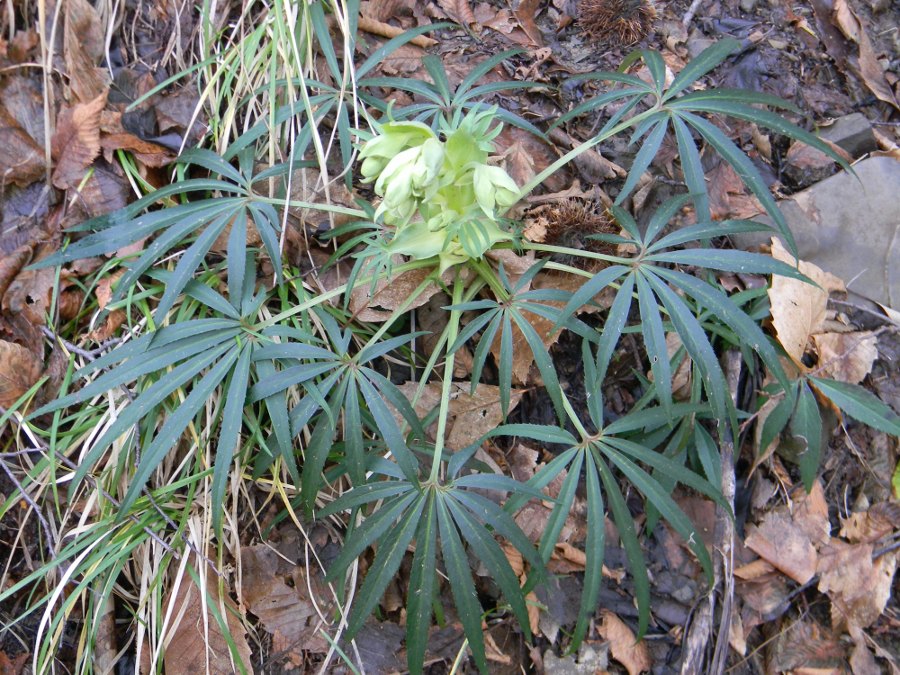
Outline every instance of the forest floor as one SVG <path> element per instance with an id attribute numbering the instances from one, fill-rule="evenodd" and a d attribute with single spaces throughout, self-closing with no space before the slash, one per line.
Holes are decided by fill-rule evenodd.
<path id="1" fill-rule="evenodd" d="M 735 36 L 745 48 L 713 73 L 714 85 L 761 91 L 788 99 L 802 112 L 787 114 L 802 127 L 818 130 L 856 163 L 861 180 L 846 176 L 827 156 L 746 123 L 731 124 L 729 135 L 750 155 L 791 218 L 808 275 L 828 273 L 829 298 L 789 285 L 770 289 L 771 301 L 810 309 L 771 323 L 775 333 L 800 332 L 809 368 L 827 367 L 830 376 L 863 385 L 900 413 L 900 208 L 897 197 L 900 186 L 900 4 L 895 0 L 673 0 L 650 7 L 639 0 L 367 0 L 356 58 L 360 61 L 385 41 L 386 27 L 407 29 L 448 19 L 466 27 L 436 31 L 422 46 L 406 45 L 379 65 L 376 75 L 427 79 L 420 56 L 438 53 L 452 82 L 461 81 L 476 63 L 512 46 L 523 49 L 488 74 L 486 81 L 525 79 L 552 85 L 573 74 L 615 69 L 633 47 L 615 44 L 629 29 L 644 32 L 636 46 L 659 50 L 673 74 L 716 39 Z M 581 593 L 586 515 L 579 495 L 550 564 L 551 578 L 536 590 L 535 640 L 527 644 L 514 620 L 493 620 L 487 627 L 488 656 L 493 673 L 699 673 L 713 660 L 730 673 L 900 673 L 900 608 L 895 571 L 900 554 L 900 449 L 898 439 L 831 414 L 818 480 L 808 495 L 798 479 L 790 441 L 760 449 L 760 425 L 749 424 L 730 451 L 736 486 L 734 527 L 724 524 L 711 500 L 680 490 L 674 498 L 700 529 L 709 550 L 726 554 L 713 594 L 686 543 L 663 522 L 642 540 L 651 576 L 651 629 L 642 641 L 633 640 L 638 618 L 633 588 L 611 528 L 599 606 L 587 640 L 574 655 L 563 651 Z M 152 97 L 138 116 L 121 114 L 125 104 L 174 72 L 197 27 L 190 4 L 181 11 L 168 0 L 128 3 L 116 33 L 103 37 L 99 12 L 85 0 L 58 0 L 64 8 L 66 42 L 109 39 L 113 87 L 102 88 L 74 46 L 61 51 L 57 67 L 67 74 L 66 96 L 44 105 L 38 34 L 23 17 L 0 19 L 0 400 L 6 408 L 44 374 L 47 397 L 64 377 L 68 359 L 47 325 L 47 316 L 76 317 L 87 293 L 109 293 L 109 286 L 82 283 L 101 263 L 69 267 L 60 281 L 52 270 L 25 269 L 58 247 L 65 228 L 133 201 L 133 190 L 118 160 L 128 152 L 149 184 L 161 186 L 183 140 L 196 141 L 196 87 L 179 83 Z M 286 560 L 302 561 L 311 545 L 326 563 L 336 548 L 329 529 L 316 524 L 302 536 L 272 510 L 269 541 L 283 556 L 255 540 L 242 541 L 243 606 L 261 620 L 251 649 L 258 673 L 314 672 L 330 645 L 312 630 L 288 640 L 291 618 L 254 613 L 276 588 L 303 577 Z M 538 229 L 566 199 L 606 205 L 615 197 L 636 150 L 619 137 L 557 173 L 531 199 L 525 224 Z M 405 578 L 401 573 L 389 587 L 378 620 L 371 619 L 356 641 L 366 674 L 405 671 L 403 637 Z M 508 170 L 520 185 L 594 131 L 590 116 L 555 129 L 548 143 L 511 126 L 496 140 Z M 41 556 L 35 520 L 25 500 L 0 522 L 0 566 L 6 586 L 34 569 Z M 502 106 L 541 126 L 599 90 L 600 83 L 588 80 L 551 91 L 537 87 L 501 96 Z M 729 165 L 704 156 L 714 218 L 752 218 L 761 210 Z M 29 673 L 36 623 L 2 627 L 31 600 L 23 595 L 0 604 L 0 674 Z M 629 205 L 638 217 L 682 189 L 674 144 L 668 140 Z M 643 359 L 625 340 L 605 393 L 613 412 L 625 410 L 636 395 Z M 547 449 L 524 444 L 487 448 L 491 459 L 523 481 L 552 456 Z M 426 672 L 449 672 L 462 644 L 462 628 L 450 617 L 431 635 Z M 564 387 L 576 401 L 582 367 L 578 346 L 561 342 L 551 349 Z M 554 422 L 547 399 L 527 393 L 518 398 L 513 421 Z M 67 337 L 70 347 L 87 350 L 116 337 L 116 313 L 102 326 L 84 324 L 84 335 Z M 735 372 L 732 383 L 735 400 L 750 403 L 761 385 L 757 373 Z M 311 572 L 297 588 L 293 612 L 313 613 L 315 585 L 323 581 Z M 12 454 L 0 457 L 0 504 L 16 491 Z M 528 512 L 526 534 L 542 531 L 550 509 L 538 504 Z M 732 290 L 757 287 L 767 280 L 746 275 L 722 275 Z M 585 234 L 572 225 L 545 234 L 550 241 L 580 242 Z M 461 433 L 484 433 L 461 410 L 454 413 Z M 589 16 L 591 7 L 611 6 L 620 20 Z M 167 663 L 167 673 L 196 673 L 189 661 Z M 489 579 L 478 587 L 484 599 L 497 595 Z M 137 670 L 125 654 L 114 672 Z M 770 244 L 742 239 L 738 248 Z M 413 100 L 395 91 L 398 106 Z M 335 660 L 332 672 L 346 672 L 346 666 Z M 43 150 L 50 135 L 51 158 Z"/>

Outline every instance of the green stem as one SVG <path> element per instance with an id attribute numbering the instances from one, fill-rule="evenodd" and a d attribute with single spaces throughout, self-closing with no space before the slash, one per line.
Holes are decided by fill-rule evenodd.
<path id="1" fill-rule="evenodd" d="M 627 258 L 603 254 L 585 250 L 537 243 L 527 241 L 523 242 L 525 250 L 531 250 L 549 253 L 553 253 L 596 260 L 618 264 L 629 264 L 633 262 L 633 258 Z"/>
<path id="2" fill-rule="evenodd" d="M 364 219 L 368 218 L 366 212 L 358 209 L 327 204 L 309 202 L 298 200 L 292 200 L 264 197 L 256 193 L 252 193 L 252 198 L 254 202 L 266 203 L 278 206 L 286 206 L 296 208 L 311 209 L 339 214 L 347 215 Z"/>
<path id="3" fill-rule="evenodd" d="M 431 470 L 428 483 L 437 484 L 441 460 L 444 447 L 444 440 L 449 414 L 449 405 L 452 382 L 455 353 L 449 353 L 445 361 L 438 424 Z M 451 346 L 455 341 L 458 333 L 461 316 L 461 310 L 455 309 L 450 312 L 447 329 L 447 341 Z M 464 284 L 457 270 L 454 282 L 452 301 L 455 306 L 461 302 L 464 289 Z"/>

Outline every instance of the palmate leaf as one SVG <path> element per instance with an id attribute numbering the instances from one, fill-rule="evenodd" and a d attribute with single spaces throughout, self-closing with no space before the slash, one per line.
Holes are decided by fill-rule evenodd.
<path id="1" fill-rule="evenodd" d="M 594 332 L 572 316 L 562 317 L 560 308 L 546 303 L 551 301 L 562 302 L 569 299 L 569 293 L 545 289 L 525 290 L 547 262 L 542 261 L 534 265 L 512 285 L 502 266 L 497 277 L 490 280 L 501 284 L 507 297 L 495 299 L 479 300 L 448 306 L 443 309 L 471 312 L 478 312 L 460 332 L 447 353 L 454 353 L 469 341 L 478 338 L 474 351 L 471 382 L 473 393 L 478 383 L 491 348 L 499 334 L 499 359 L 497 364 L 501 409 L 505 418 L 510 405 L 514 356 L 514 325 L 521 333 L 545 384 L 549 396 L 560 419 L 564 416 L 558 378 L 547 348 L 527 315 L 533 314 L 554 322 L 557 327 L 564 326 L 583 336 L 591 336 Z M 485 275 L 493 272 L 481 270 Z"/>
<path id="2" fill-rule="evenodd" d="M 716 42 L 687 64 L 667 88 L 665 84 L 665 63 L 658 53 L 648 50 L 635 51 L 624 60 L 619 73 L 598 73 L 583 75 L 577 79 L 596 79 L 624 83 L 626 88 L 608 92 L 582 103 L 555 123 L 560 124 L 575 116 L 599 110 L 614 102 L 625 101 L 623 106 L 604 127 L 595 139 L 599 140 L 629 124 L 620 124 L 626 114 L 643 101 L 650 109 L 635 117 L 632 126 L 636 126 L 636 137 L 645 136 L 616 204 L 620 204 L 635 187 L 640 175 L 650 166 L 671 126 L 679 151 L 684 178 L 700 220 L 709 219 L 709 199 L 699 152 L 692 130 L 725 160 L 760 201 L 792 252 L 796 251 L 793 237 L 768 188 L 752 162 L 719 128 L 700 115 L 719 114 L 749 121 L 820 150 L 849 170 L 849 166 L 832 148 L 815 136 L 780 116 L 759 106 L 797 110 L 792 104 L 767 94 L 726 89 L 709 89 L 690 91 L 698 80 L 740 49 L 740 42 L 729 38 Z M 643 60 L 651 76 L 650 84 L 623 72 L 638 60 Z"/>
<path id="3" fill-rule="evenodd" d="M 632 236 L 624 241 L 639 251 L 631 264 L 616 264 L 601 270 L 574 292 L 564 308 L 555 315 L 558 325 L 571 320 L 578 309 L 611 285 L 619 286 L 601 331 L 590 339 L 597 344 L 595 367 L 597 382 L 602 382 L 625 327 L 635 296 L 640 314 L 640 329 L 652 373 L 655 395 L 664 409 L 670 409 L 672 368 L 666 345 L 666 332 L 672 330 L 678 334 L 688 354 L 700 370 L 702 382 L 718 419 L 736 422 L 733 407 L 727 394 L 724 376 L 709 337 L 716 333 L 710 322 L 728 328 L 745 345 L 756 352 L 786 390 L 790 390 L 790 381 L 781 364 L 776 348 L 752 318 L 718 286 L 679 270 L 680 265 L 741 273 L 777 274 L 808 281 L 796 268 L 765 255 L 741 251 L 700 248 L 670 250 L 694 242 L 703 244 L 715 235 L 758 230 L 761 225 L 747 221 L 725 221 L 720 225 L 702 223 L 663 235 L 667 223 L 688 197 L 682 196 L 668 200 L 651 216 L 645 231 L 641 232 L 632 216 L 619 207 L 613 206 L 611 211 L 623 229 Z M 602 395 L 598 385 L 596 395 Z"/>
<path id="4" fill-rule="evenodd" d="M 669 496 L 670 489 L 641 467 L 639 461 L 670 481 L 690 487 L 712 498 L 727 508 L 716 486 L 662 454 L 627 439 L 624 434 L 637 430 L 666 432 L 674 420 L 686 414 L 704 409 L 695 405 L 679 404 L 678 410 L 661 408 L 636 411 L 605 427 L 596 406 L 589 406 L 590 417 L 599 433 L 578 440 L 566 431 L 555 427 L 527 424 L 503 425 L 488 435 L 523 436 L 545 443 L 566 443 L 569 447 L 536 473 L 528 483 L 533 490 L 542 490 L 565 471 L 553 509 L 548 519 L 538 550 L 543 560 L 548 561 L 573 505 L 577 487 L 583 479 L 587 492 L 587 530 L 590 534 L 585 542 L 586 566 L 585 584 L 571 649 L 575 649 L 583 638 L 595 610 L 601 582 L 600 575 L 604 553 L 603 528 L 605 505 L 609 506 L 622 540 L 634 579 L 639 609 L 639 633 L 646 630 L 649 618 L 649 581 L 634 522 L 610 468 L 614 465 L 643 494 L 648 501 L 689 543 L 706 571 L 711 574 L 711 563 L 707 552 L 690 521 Z M 599 390 L 596 369 L 588 367 L 586 371 L 586 389 L 594 398 Z M 512 496 L 506 506 L 513 511 L 520 508 L 527 498 L 524 494 Z"/>
<path id="5" fill-rule="evenodd" d="M 244 278 L 243 262 L 246 256 L 246 229 L 250 224 L 258 234 L 280 280 L 282 272 L 279 241 L 280 221 L 273 207 L 257 199 L 252 187 L 259 178 L 242 172 L 208 149 L 195 149 L 184 152 L 178 161 L 186 166 L 195 165 L 209 171 L 218 178 L 184 180 L 162 188 L 117 211 L 85 222 L 72 230 L 91 232 L 56 254 L 37 263 L 38 267 L 57 265 L 83 258 L 110 253 L 148 237 L 156 236 L 133 261 L 125 265 L 126 272 L 117 283 L 110 302 L 118 302 L 148 270 L 176 247 L 192 237 L 194 241 L 182 253 L 174 271 L 170 276 L 155 314 L 158 324 L 172 307 L 221 235 L 230 227 L 227 247 L 228 259 L 234 264 L 229 269 L 230 294 L 237 298 L 239 285 L 230 280 Z M 192 201 L 146 213 L 144 211 L 171 197 L 192 198 Z M 267 177 L 279 176 L 287 172 L 287 164 L 267 169 Z"/>
<path id="6" fill-rule="evenodd" d="M 229 271 L 229 288 L 238 294 L 225 297 L 196 279 L 185 282 L 185 290 L 192 299 L 229 318 L 190 319 L 150 332 L 113 350 L 76 373 L 77 378 L 101 371 L 101 375 L 78 391 L 58 399 L 33 414 L 38 415 L 87 402 L 119 387 L 132 386 L 136 392 L 88 449 L 73 476 L 70 489 L 75 489 L 117 439 L 134 431 L 131 442 L 147 439 L 120 506 L 120 517 L 125 518 L 146 487 L 153 473 L 217 392 L 223 392 L 222 402 L 201 426 L 219 437 L 208 441 L 215 444 L 212 491 L 215 503 L 223 503 L 233 458 L 240 441 L 245 406 L 253 401 L 248 396 L 250 380 L 264 378 L 274 373 L 273 356 L 265 352 L 279 346 L 268 342 L 280 334 L 303 338 L 304 333 L 287 329 L 256 328 L 257 313 L 267 294 L 263 291 L 256 293 L 256 267 L 253 252 L 247 252 L 242 264 L 234 264 Z M 285 453 L 291 453 L 285 401 L 276 394 L 266 400 L 276 434 Z M 118 470 L 128 476 L 130 456 L 127 452 L 120 454 Z M 175 398 L 178 404 L 164 416 L 158 415 L 161 406 Z M 175 274 L 158 271 L 152 275 L 167 285 Z M 223 509 L 216 509 L 213 514 L 214 528 L 221 530 Z M 211 273 L 205 281 L 217 284 L 218 277 Z M 307 344 L 307 349 L 323 349 Z"/>
<path id="7" fill-rule="evenodd" d="M 333 317 L 323 310 L 312 310 L 322 325 L 329 344 L 302 334 L 282 334 L 282 342 L 260 346 L 255 353 L 255 358 L 270 360 L 278 364 L 279 368 L 254 384 L 249 391 L 249 402 L 264 400 L 268 402 L 283 401 L 283 391 L 298 386 L 304 394 L 289 414 L 290 437 L 297 437 L 306 426 L 312 430 L 304 449 L 304 463 L 299 475 L 304 506 L 311 513 L 317 494 L 324 484 L 322 473 L 330 459 L 335 459 L 335 442 L 339 429 L 342 442 L 339 463 L 355 485 L 362 485 L 374 455 L 368 448 L 367 430 L 385 444 L 405 477 L 415 484 L 418 480 L 418 464 L 386 403 L 390 403 L 403 417 L 415 437 L 424 439 L 426 435 L 411 404 L 395 385 L 368 364 L 407 344 L 421 333 L 406 334 L 375 342 L 353 353 L 351 328 L 342 331 Z M 267 461 L 257 465 L 256 471 L 265 470 L 274 458 L 271 454 Z"/>
<path id="8" fill-rule="evenodd" d="M 352 639 L 378 604 L 387 586 L 397 573 L 404 554 L 410 544 L 415 543 L 407 601 L 407 649 L 410 672 L 421 673 L 438 582 L 437 571 L 438 549 L 451 589 L 451 593 L 476 663 L 482 672 L 488 672 L 481 626 L 482 607 L 475 591 L 466 544 L 488 569 L 527 633 L 528 623 L 524 592 L 503 551 L 493 536 L 494 531 L 509 540 L 538 571 L 543 567 L 540 557 L 508 512 L 481 496 L 466 489 L 464 479 L 480 475 L 473 474 L 440 486 L 429 484 L 418 486 L 406 480 L 381 481 L 353 488 L 320 512 L 321 517 L 385 500 L 358 528 L 348 532 L 345 546 L 328 572 L 328 579 L 335 580 L 342 578 L 353 561 L 368 547 L 377 544 L 378 551 L 353 604 L 345 638 Z M 511 481 L 502 483 L 504 489 L 520 489 L 520 484 Z"/>

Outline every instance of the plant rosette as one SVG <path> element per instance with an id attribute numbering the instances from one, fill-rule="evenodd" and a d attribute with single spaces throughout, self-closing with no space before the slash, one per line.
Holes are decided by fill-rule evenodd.
<path id="1" fill-rule="evenodd" d="M 489 163 L 489 155 L 495 149 L 492 141 L 501 130 L 501 125 L 490 128 L 494 111 L 474 112 L 443 125 L 444 141 L 426 124 L 414 121 L 388 122 L 380 126 L 379 134 L 364 144 L 360 154 L 363 182 L 374 182 L 374 191 L 382 200 L 374 215 L 393 229 L 393 236 L 387 248 L 390 253 L 403 255 L 413 259 L 439 258 L 441 271 L 470 259 L 479 258 L 496 244 L 513 238 L 501 225 L 498 218 L 519 199 L 519 187 L 504 169 Z"/>

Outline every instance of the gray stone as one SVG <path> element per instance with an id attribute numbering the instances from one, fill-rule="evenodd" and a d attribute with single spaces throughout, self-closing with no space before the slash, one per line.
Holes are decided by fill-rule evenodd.
<path id="1" fill-rule="evenodd" d="M 593 675 L 598 672 L 605 672 L 608 668 L 608 645 L 597 645 L 584 642 L 579 650 L 577 662 L 573 655 L 558 657 L 551 650 L 547 650 L 543 657 L 544 672 L 548 675 Z"/>
<path id="2" fill-rule="evenodd" d="M 756 4 L 756 0 L 740 0 L 739 4 L 742 11 L 746 14 L 751 14 Z"/>
<path id="3" fill-rule="evenodd" d="M 858 158 L 869 152 L 877 150 L 878 146 L 869 120 L 862 113 L 853 113 L 839 118 L 831 125 L 822 129 L 820 133 L 821 137 L 838 145 L 854 158 Z"/>
<path id="4" fill-rule="evenodd" d="M 856 176 L 841 172 L 779 203 L 781 209 L 796 241 L 800 257 L 843 279 L 852 293 L 900 310 L 900 161 L 887 157 L 865 159 L 854 166 Z M 767 242 L 772 233 L 754 233 L 735 237 L 738 247 L 749 248 Z M 761 221 L 772 223 L 769 219 L 760 217 Z"/>

